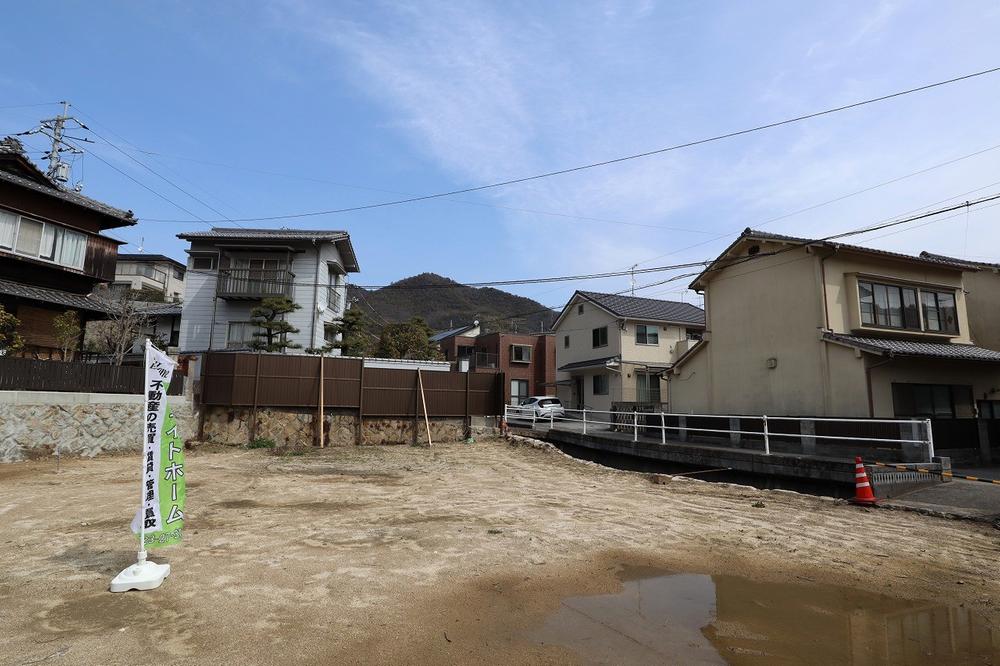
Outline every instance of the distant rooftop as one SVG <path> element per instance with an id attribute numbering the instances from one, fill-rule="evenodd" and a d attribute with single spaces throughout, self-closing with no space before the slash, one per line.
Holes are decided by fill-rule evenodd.
<path id="1" fill-rule="evenodd" d="M 868 337 L 827 332 L 822 336 L 827 340 L 836 342 L 862 350 L 888 357 L 899 356 L 937 358 L 953 360 L 967 360 L 1000 362 L 1000 352 L 966 344 L 915 341 Z"/>
<path id="2" fill-rule="evenodd" d="M 180 268 L 185 268 L 185 264 L 177 260 L 162 254 L 138 253 L 120 253 L 116 256 L 118 261 L 143 262 L 168 262 Z"/>
<path id="3" fill-rule="evenodd" d="M 703 309 L 689 303 L 632 296 L 578 290 L 577 294 L 592 302 L 619 317 L 630 319 L 638 319 L 690 324 L 703 326 L 705 322 L 705 314 Z"/>

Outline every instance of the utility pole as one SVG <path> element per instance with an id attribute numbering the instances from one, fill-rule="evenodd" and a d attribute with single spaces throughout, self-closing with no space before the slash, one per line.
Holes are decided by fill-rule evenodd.
<path id="1" fill-rule="evenodd" d="M 631 266 L 630 273 L 630 293 L 634 298 L 635 292 L 635 287 L 636 285 L 634 272 L 638 265 L 639 264 L 635 264 Z"/>
<path id="2" fill-rule="evenodd" d="M 66 123 L 73 120 L 78 128 L 86 129 L 85 125 L 76 118 L 69 115 L 69 102 L 62 100 L 63 112 L 52 118 L 42 120 L 39 127 L 27 133 L 41 133 L 51 140 L 51 149 L 45 157 L 48 161 L 49 165 L 46 175 L 52 180 L 62 183 L 69 181 L 71 165 L 61 159 L 61 152 L 69 152 L 73 154 L 82 154 L 83 151 L 76 148 L 65 141 Z M 83 142 L 92 143 L 90 139 L 74 137 L 69 137 Z"/>

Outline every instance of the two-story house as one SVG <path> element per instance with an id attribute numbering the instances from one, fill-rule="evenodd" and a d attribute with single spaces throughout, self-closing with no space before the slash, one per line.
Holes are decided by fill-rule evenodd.
<path id="1" fill-rule="evenodd" d="M 994 350 L 1000 350 L 1000 264 L 987 262 L 959 259 L 924 251 L 919 255 L 923 258 L 951 263 L 963 266 L 963 285 L 968 313 L 969 333 L 974 344 Z M 994 418 L 1000 418 L 999 414 Z"/>
<path id="2" fill-rule="evenodd" d="M 980 407 L 992 407 L 1000 397 L 1000 352 L 974 345 L 970 333 L 970 317 L 963 276 L 968 266 L 946 259 L 914 256 L 827 241 L 789 237 L 747 229 L 693 281 L 690 287 L 705 294 L 707 328 L 703 340 L 677 361 L 670 375 L 674 412 L 850 417 L 972 417 Z"/>
<path id="3" fill-rule="evenodd" d="M 177 303 L 181 301 L 184 291 L 185 264 L 161 254 L 147 254 L 143 253 L 131 254 L 119 253 L 115 273 L 115 279 L 111 287 L 113 293 L 128 290 L 151 296 L 150 300 Z"/>
<path id="4" fill-rule="evenodd" d="M 82 322 L 105 317 L 110 304 L 90 295 L 95 288 L 113 281 L 119 241 L 104 235 L 103 231 L 137 224 L 133 214 L 87 197 L 50 179 L 27 158 L 19 141 L 9 137 L 0 141 L 0 304 L 20 320 L 19 332 L 26 342 L 22 355 L 44 358 L 60 357 L 61 353 L 53 325 L 53 318 L 69 310 L 76 310 Z"/>
<path id="5" fill-rule="evenodd" d="M 264 297 L 286 296 L 301 307 L 284 317 L 298 331 L 287 338 L 304 349 L 321 347 L 334 339 L 333 325 L 341 319 L 346 308 L 347 274 L 360 271 L 348 232 L 342 231 L 318 230 L 222 228 L 178 234 L 179 238 L 190 241 L 179 340 L 181 352 L 248 348 L 259 328 L 251 322 L 251 311 Z"/>
<path id="6" fill-rule="evenodd" d="M 555 338 L 558 395 L 568 408 L 610 410 L 613 406 L 667 409 L 670 401 L 664 375 L 692 342 L 700 339 L 704 326 L 704 311 L 689 303 L 577 290 L 569 300 L 552 327 Z"/>
<path id="7" fill-rule="evenodd" d="M 499 372 L 504 374 L 504 398 L 506 403 L 516 405 L 529 396 L 550 394 L 555 386 L 555 354 L 554 335 L 545 333 L 533 334 L 516 334 L 496 332 L 482 333 L 478 321 L 471 325 L 442 332 L 432 337 L 431 341 L 438 344 L 446 359 L 452 363 L 456 370 L 470 372 Z"/>

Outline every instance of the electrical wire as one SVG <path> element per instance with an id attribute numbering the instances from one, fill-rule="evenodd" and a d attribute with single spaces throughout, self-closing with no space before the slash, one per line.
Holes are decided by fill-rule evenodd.
<path id="1" fill-rule="evenodd" d="M 217 220 L 206 220 L 211 223 L 222 222 L 260 222 L 345 213 L 413 203 L 502 187 L 607 166 L 745 135 L 868 105 L 998 72 L 1000 67 L 994 67 L 988 69 L 896 92 L 749 128 L 716 135 L 643 152 L 577 166 L 471 187 L 431 194 L 358 206 L 290 214 Z M 170 219 L 146 219 L 151 222 L 178 222 Z"/>

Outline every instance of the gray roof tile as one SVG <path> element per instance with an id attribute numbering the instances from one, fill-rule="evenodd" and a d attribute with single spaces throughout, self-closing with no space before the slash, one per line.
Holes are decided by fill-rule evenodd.
<path id="1" fill-rule="evenodd" d="M 966 344 L 932 342 L 879 338 L 832 333 L 824 333 L 824 339 L 856 347 L 865 351 L 891 356 L 903 356 L 1000 362 L 1000 352 Z"/>
<path id="2" fill-rule="evenodd" d="M 585 291 L 577 291 L 581 296 L 597 304 L 619 317 L 631 319 L 662 321 L 700 325 L 705 325 L 705 315 L 704 310 L 688 303 L 614 294 Z"/>
<path id="3" fill-rule="evenodd" d="M 58 305 L 73 309 L 104 313 L 109 312 L 112 307 L 112 303 L 96 297 L 18 283 L 6 280 L 0 280 L 0 294 Z"/>
<path id="4" fill-rule="evenodd" d="M 274 229 L 213 227 L 211 230 L 186 232 L 176 235 L 182 239 L 208 239 L 273 240 L 338 240 L 349 235 L 347 231 L 341 230 Z"/>
<path id="5" fill-rule="evenodd" d="M 132 225 L 137 223 L 133 213 L 119 209 L 76 192 L 52 185 L 48 186 L 27 178 L 0 169 L 0 179 L 45 194 L 117 219 L 127 224 Z"/>

